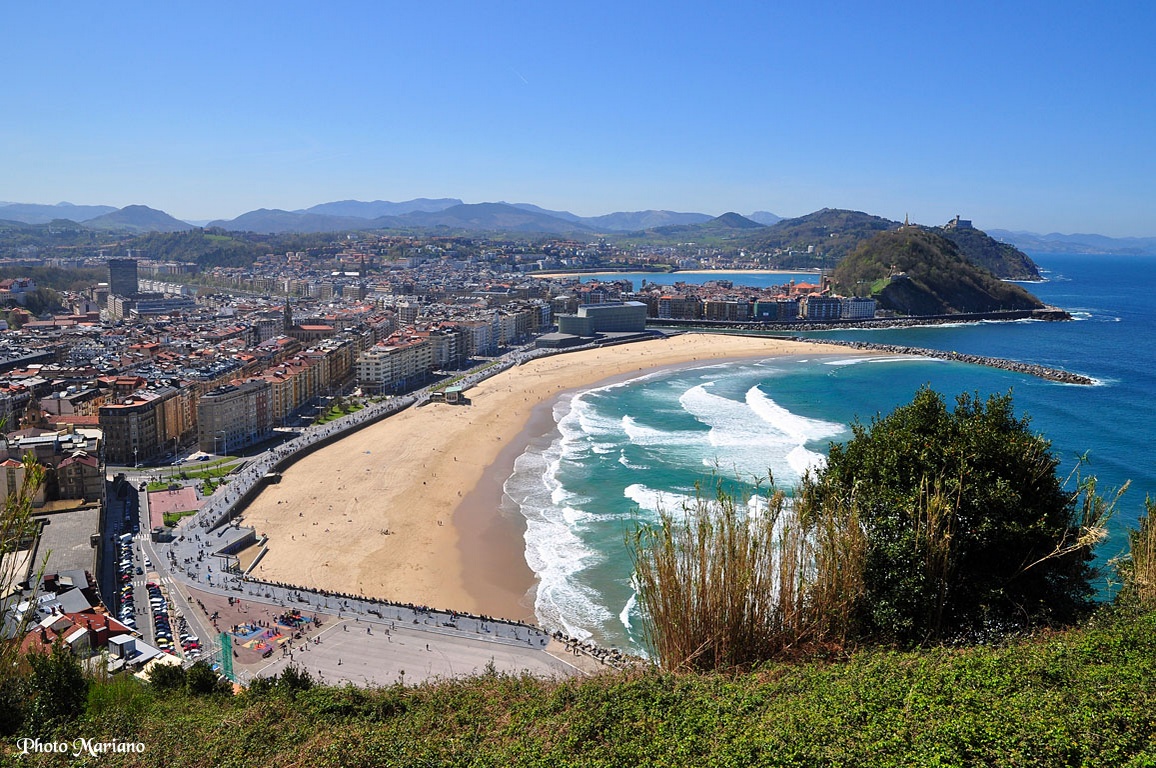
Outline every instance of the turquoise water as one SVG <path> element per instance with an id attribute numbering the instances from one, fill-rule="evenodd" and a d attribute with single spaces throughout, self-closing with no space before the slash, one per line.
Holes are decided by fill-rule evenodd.
<path id="1" fill-rule="evenodd" d="M 1151 317 L 1156 257 L 1033 256 L 1047 272 L 1048 282 L 1027 286 L 1044 300 L 1070 310 L 1078 319 L 1070 323 L 1016 322 L 875 331 L 842 331 L 815 335 L 944 349 L 1029 361 L 1085 373 L 1100 382 L 1094 387 L 1063 385 L 1005 371 L 936 360 L 854 355 L 790 358 L 685 368 L 585 392 L 554 406 L 559 430 L 522 454 L 506 484 L 507 502 L 527 518 L 527 561 L 539 577 L 536 611 L 541 624 L 610 646 L 638 649 L 637 616 L 624 537 L 638 519 L 652 519 L 660 505 L 673 509 L 711 474 L 751 482 L 772 475 L 782 487 L 794 484 L 808 465 L 821 461 L 829 443 L 850 437 L 847 425 L 909 402 L 918 387 L 927 383 L 950 399 L 964 391 L 986 394 L 1012 391 L 1017 412 L 1031 417 L 1033 428 L 1049 438 L 1066 474 L 1083 454 L 1105 490 L 1133 480 L 1108 540 L 1099 550 L 1102 562 L 1123 550 L 1127 528 L 1142 511 L 1145 493 L 1156 495 L 1156 384 L 1150 372 L 1156 353 Z"/>

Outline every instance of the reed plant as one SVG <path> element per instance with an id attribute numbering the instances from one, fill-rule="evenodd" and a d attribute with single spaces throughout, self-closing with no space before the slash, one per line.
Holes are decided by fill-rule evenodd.
<path id="1" fill-rule="evenodd" d="M 0 598 L 4 610 L 14 607 L 20 599 L 20 583 L 25 580 L 25 574 L 35 567 L 33 581 L 38 584 L 43 574 L 43 562 L 38 566 L 29 563 L 20 556 L 23 551 L 33 552 L 36 533 L 36 523 L 32 516 L 33 499 L 44 481 L 45 469 L 30 455 L 26 455 L 23 465 L 23 479 L 21 487 L 14 493 L 7 495 L 0 509 L 0 588 L 4 591 Z M 11 733 L 21 716 L 18 710 L 16 689 L 27 672 L 21 656 L 20 644 L 32 621 L 37 618 L 34 610 L 30 609 L 19 615 L 4 616 L 5 634 L 0 640 L 0 732 Z M 0 421 L 0 434 L 4 425 Z"/>
<path id="2" fill-rule="evenodd" d="M 709 495 L 700 483 L 693 498 L 676 510 L 660 509 L 657 523 L 638 525 L 629 540 L 642 611 L 645 638 L 663 668 L 673 670 L 721 670 L 750 668 L 767 660 L 813 654 L 820 649 L 843 644 L 861 585 L 864 537 L 855 517 L 854 505 L 794 503 L 772 483 L 753 506 L 749 497 L 730 493 L 717 478 Z"/>
<path id="3" fill-rule="evenodd" d="M 1145 501 L 1146 513 L 1139 518 L 1137 528 L 1129 531 L 1129 552 L 1117 565 L 1123 580 L 1122 598 L 1132 601 L 1145 609 L 1156 608 L 1156 501 L 1148 496 Z"/>

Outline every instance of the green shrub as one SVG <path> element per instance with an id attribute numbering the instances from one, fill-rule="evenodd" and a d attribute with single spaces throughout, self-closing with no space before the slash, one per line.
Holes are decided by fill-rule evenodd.
<path id="1" fill-rule="evenodd" d="M 825 466 L 804 480 L 801 496 L 811 503 L 853 504 L 867 536 L 863 592 L 857 619 L 863 638 L 905 644 L 932 642 L 963 636 L 988 637 L 1031 627 L 1075 621 L 1090 607 L 1091 550 L 1103 535 L 1103 522 L 1113 507 L 1095 494 L 1094 478 L 1069 491 L 1056 473 L 1058 463 L 1047 440 L 1030 432 L 1028 419 L 1014 416 L 1010 395 L 989 397 L 985 405 L 978 396 L 960 395 L 950 412 L 940 394 L 923 387 L 911 402 L 869 425 L 853 424 L 854 437 L 845 445 L 832 445 Z"/>
<path id="2" fill-rule="evenodd" d="M 58 640 L 48 653 L 33 652 L 26 656 L 30 672 L 25 684 L 25 691 L 28 701 L 26 711 L 26 727 L 33 736 L 42 737 L 49 736 L 57 728 L 78 718 L 85 711 L 89 682 L 82 669 L 78 660 L 69 649 Z"/>

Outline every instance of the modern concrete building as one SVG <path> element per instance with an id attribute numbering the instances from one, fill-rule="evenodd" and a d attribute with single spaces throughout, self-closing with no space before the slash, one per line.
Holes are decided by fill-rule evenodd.
<path id="1" fill-rule="evenodd" d="M 179 395 L 178 390 L 171 387 L 161 387 L 154 389 L 136 391 L 120 402 L 102 406 L 99 410 L 99 423 L 104 435 L 105 461 L 109 464 L 132 465 L 155 460 L 173 447 L 166 421 L 166 403 Z"/>
<path id="2" fill-rule="evenodd" d="M 620 333 L 645 331 L 647 305 L 636 301 L 579 306 L 577 314 L 557 316 L 559 333 L 585 337 L 591 337 L 601 333 L 615 332 Z"/>
<path id="3" fill-rule="evenodd" d="M 816 321 L 837 320 L 842 316 L 842 299 L 831 296 L 813 294 L 802 298 L 800 304 L 800 316 L 807 321 Z"/>
<path id="4" fill-rule="evenodd" d="M 752 320 L 763 322 L 790 322 L 799 320 L 799 305 L 797 299 L 777 299 L 769 301 L 755 301 L 754 306 Z"/>
<path id="5" fill-rule="evenodd" d="M 870 319 L 874 318 L 876 309 L 876 300 L 871 298 L 863 297 L 852 297 L 843 299 L 842 314 L 841 316 L 846 319 Z"/>

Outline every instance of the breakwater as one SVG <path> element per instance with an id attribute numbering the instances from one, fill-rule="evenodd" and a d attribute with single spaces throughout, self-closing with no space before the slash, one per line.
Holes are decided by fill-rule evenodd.
<path id="1" fill-rule="evenodd" d="M 1095 380 L 1084 375 L 1036 364 L 1002 358 L 989 357 L 941 350 L 856 341 L 791 337 L 795 341 L 833 345 L 861 350 L 893 354 L 912 355 L 986 366 L 1036 376 L 1044 379 L 1062 383 L 1088 386 L 1096 384 Z"/>
<path id="2" fill-rule="evenodd" d="M 1005 310 L 977 313 L 955 313 L 951 314 L 865 318 L 846 318 L 822 320 L 793 319 L 785 321 L 744 321 L 661 318 L 648 317 L 646 323 L 649 328 L 675 328 L 687 330 L 747 330 L 796 332 L 838 330 L 850 328 L 861 329 L 882 329 L 984 322 L 1009 322 L 1027 320 L 1058 322 L 1072 320 L 1071 315 L 1063 309 L 1050 307 L 1025 310 Z"/>

